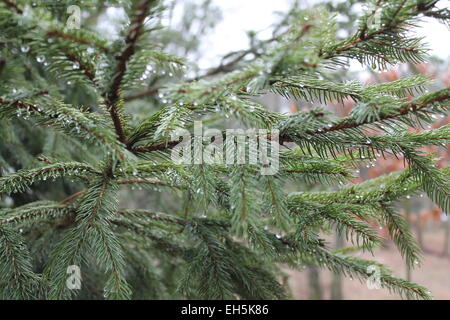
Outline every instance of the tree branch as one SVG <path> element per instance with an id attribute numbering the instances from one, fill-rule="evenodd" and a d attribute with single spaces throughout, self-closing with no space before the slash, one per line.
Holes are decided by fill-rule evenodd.
<path id="1" fill-rule="evenodd" d="M 417 111 L 433 103 L 437 102 L 441 102 L 450 99 L 450 86 L 441 90 L 434 92 L 429 95 L 421 97 L 413 101 L 405 103 L 398 109 L 393 112 L 384 115 L 380 115 L 379 119 L 375 121 L 371 121 L 367 120 L 360 122 L 355 122 L 355 120 L 351 118 L 346 118 L 342 119 L 339 123 L 327 128 L 323 128 L 309 133 L 312 134 L 321 134 L 334 131 L 345 129 L 355 128 L 364 125 L 376 122 L 384 121 L 406 115 L 411 112 Z"/>
<path id="2" fill-rule="evenodd" d="M 156 0 L 142 0 L 136 8 L 137 14 L 131 23 L 131 27 L 128 31 L 125 41 L 126 47 L 116 59 L 118 60 L 111 85 L 108 92 L 106 94 L 106 104 L 111 115 L 118 138 L 119 141 L 126 144 L 126 138 L 121 118 L 118 111 L 117 104 L 119 100 L 119 92 L 122 81 L 126 71 L 128 62 L 135 52 L 136 48 L 136 44 L 142 30 L 145 18 L 151 3 Z"/>
<path id="3" fill-rule="evenodd" d="M 3 0 L 3 1 L 8 7 L 13 9 L 19 14 L 23 14 L 23 10 L 18 7 L 13 1 L 9 0 Z"/>

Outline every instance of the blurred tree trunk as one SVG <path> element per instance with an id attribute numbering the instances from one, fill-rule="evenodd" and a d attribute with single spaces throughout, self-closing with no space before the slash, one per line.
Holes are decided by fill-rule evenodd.
<path id="1" fill-rule="evenodd" d="M 448 219 L 444 224 L 445 229 L 444 244 L 443 253 L 441 253 L 445 256 L 449 255 L 449 251 L 450 233 L 450 219 Z"/>
<path id="2" fill-rule="evenodd" d="M 408 200 L 404 200 L 403 203 L 403 210 L 404 208 L 406 222 L 410 225 L 410 204 Z M 406 263 L 406 280 L 411 281 L 411 270 L 410 266 Z M 408 292 L 406 296 L 408 300 L 411 300 L 413 297 Z"/>
<path id="3" fill-rule="evenodd" d="M 309 299 L 312 300 L 322 300 L 322 290 L 320 282 L 320 277 L 319 268 L 315 266 L 310 266 L 308 267 L 309 281 Z"/>
<path id="4" fill-rule="evenodd" d="M 423 227 L 420 218 L 420 213 L 417 213 L 416 228 L 417 235 L 417 239 L 419 247 L 423 250 L 424 249 L 423 236 Z"/>
<path id="5" fill-rule="evenodd" d="M 332 283 L 331 292 L 331 299 L 334 300 L 342 300 L 343 298 L 342 283 L 342 276 L 339 274 L 334 274 Z M 342 248 L 344 245 L 344 238 L 342 234 L 336 233 L 336 249 Z"/>

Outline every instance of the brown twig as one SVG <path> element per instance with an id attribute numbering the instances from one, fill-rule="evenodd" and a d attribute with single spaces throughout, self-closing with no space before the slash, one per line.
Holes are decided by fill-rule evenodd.
<path id="1" fill-rule="evenodd" d="M 168 186 L 176 188 L 184 188 L 181 186 L 177 185 L 173 185 L 169 183 L 156 178 L 137 178 L 133 179 L 126 179 L 118 180 L 118 184 L 120 185 L 133 184 L 152 184 L 159 185 Z"/>
<path id="2" fill-rule="evenodd" d="M 79 191 L 69 196 L 61 201 L 60 200 L 60 204 L 65 204 L 78 197 L 86 192 L 86 190 L 83 190 Z"/>
<path id="3" fill-rule="evenodd" d="M 417 100 L 406 103 L 399 109 L 395 112 L 384 115 L 380 115 L 380 118 L 375 122 L 383 121 L 399 117 L 407 114 L 413 111 L 416 111 L 431 104 L 431 103 L 440 102 L 450 99 L 450 92 L 449 87 L 439 91 L 440 93 L 428 100 L 420 101 Z M 355 128 L 364 125 L 374 123 L 370 121 L 366 120 L 361 122 L 349 121 L 342 121 L 336 125 L 311 132 L 313 134 L 321 134 L 338 130 Z"/>
<path id="4" fill-rule="evenodd" d="M 436 102 L 441 102 L 450 99 L 450 87 L 435 92 L 431 98 L 422 100 L 422 98 L 404 104 L 400 109 L 395 112 L 380 116 L 380 118 L 377 122 L 391 119 L 406 115 L 411 112 L 416 111 L 429 105 Z M 362 122 L 356 122 L 348 117 L 348 121 L 343 121 L 333 126 L 320 129 L 308 133 L 312 135 L 317 134 L 322 134 L 334 131 L 346 129 L 356 128 L 363 125 L 374 123 L 367 120 Z M 180 141 L 174 140 L 149 146 L 140 146 L 133 149 L 133 152 L 138 153 L 144 153 L 171 149 L 177 145 Z M 279 140 L 281 144 L 285 142 L 291 142 L 291 137 L 280 135 Z M 271 140 L 273 138 L 268 134 L 267 139 Z"/>
<path id="5" fill-rule="evenodd" d="M 23 14 L 23 10 L 18 7 L 13 1 L 9 0 L 3 0 L 4 3 L 6 3 L 6 5 L 10 8 L 14 9 L 17 13 L 22 14 Z"/>
<path id="6" fill-rule="evenodd" d="M 145 18 L 147 15 L 148 10 L 151 4 L 155 0 L 142 0 L 136 8 L 137 14 L 131 23 L 131 27 L 129 30 L 125 39 L 125 48 L 122 52 L 116 59 L 118 60 L 111 85 L 108 92 L 106 94 L 106 103 L 114 124 L 114 125 L 119 141 L 126 144 L 126 138 L 121 118 L 120 117 L 117 104 L 119 100 L 119 92 L 122 81 L 126 71 L 128 62 L 135 52 L 136 48 L 136 44 L 142 30 Z"/>
<path id="7" fill-rule="evenodd" d="M 49 36 L 66 39 L 69 40 L 77 42 L 83 44 L 98 48 L 104 52 L 107 53 L 111 53 L 111 50 L 107 47 L 98 43 L 95 43 L 90 41 L 86 39 L 80 38 L 74 35 L 62 32 L 58 30 L 47 30 L 46 33 Z"/>

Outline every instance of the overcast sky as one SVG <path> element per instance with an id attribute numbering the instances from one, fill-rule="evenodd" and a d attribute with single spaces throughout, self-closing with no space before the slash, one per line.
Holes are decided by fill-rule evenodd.
<path id="1" fill-rule="evenodd" d="M 211 34 L 205 39 L 200 48 L 202 55 L 201 61 L 196 61 L 201 68 L 207 68 L 211 66 L 217 65 L 223 55 L 229 52 L 248 48 L 248 42 L 247 31 L 260 31 L 259 37 L 270 37 L 270 27 L 277 19 L 274 11 L 287 11 L 292 0 L 213 0 L 215 4 L 221 8 L 223 18 L 217 25 Z M 421 28 L 416 28 L 417 35 L 425 37 L 425 42 L 427 42 L 431 50 L 431 54 L 444 59 L 450 57 L 450 32 L 445 25 L 431 18 L 425 18 Z M 125 16 L 122 8 L 116 8 L 112 7 L 107 10 L 108 18 L 102 20 L 100 24 L 100 29 L 105 30 L 107 35 L 112 36 L 111 23 L 112 19 Z M 320 0 L 302 0 L 301 3 L 305 7 L 316 2 L 320 2 Z M 450 0 L 444 0 L 439 2 L 441 7 L 450 6 Z M 340 2 L 346 0 L 335 0 L 333 1 Z"/>
<path id="2" fill-rule="evenodd" d="M 199 63 L 203 67 L 216 64 L 220 56 L 230 51 L 242 49 L 248 47 L 248 39 L 246 35 L 246 31 L 253 30 L 265 30 L 275 21 L 276 17 L 273 11 L 285 11 L 289 8 L 290 0 L 215 0 L 215 3 L 220 6 L 223 12 L 223 19 L 216 27 L 213 34 L 207 39 L 202 48 L 206 49 L 203 58 Z M 446 58 L 450 56 L 450 32 L 445 25 L 436 21 L 435 19 L 426 18 L 421 28 L 416 30 L 419 36 L 424 36 L 433 54 L 441 58 Z M 450 0 L 441 1 L 441 6 L 450 5 Z M 311 4 L 318 1 L 310 0 L 308 1 L 302 1 L 302 4 Z M 343 0 L 335 0 L 338 2 Z"/>

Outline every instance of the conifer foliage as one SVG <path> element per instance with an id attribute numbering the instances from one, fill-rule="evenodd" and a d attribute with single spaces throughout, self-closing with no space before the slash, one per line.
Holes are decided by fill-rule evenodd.
<path id="1" fill-rule="evenodd" d="M 437 7 L 437 0 L 373 0 L 362 14 L 353 34 L 344 39 L 337 38 L 334 14 L 321 6 L 306 10 L 291 10 L 269 40 L 255 41 L 249 50 L 231 54 L 228 62 L 192 78 L 188 72 L 195 67 L 184 58 L 165 52 L 160 44 L 161 15 L 167 8 L 165 1 L 150 0 L 118 1 L 130 19 L 114 42 L 81 23 L 80 28 L 68 28 L 66 8 L 78 1 L 60 0 L 57 7 L 18 0 L 0 1 L 0 166 L 0 196 L 14 199 L 14 206 L 0 209 L 0 299 L 63 299 L 78 298 L 139 299 L 180 298 L 220 299 L 288 299 L 290 290 L 281 283 L 282 266 L 300 269 L 305 265 L 315 265 L 365 282 L 371 275 L 368 266 L 378 266 L 381 286 L 403 296 L 429 300 L 432 294 L 420 285 L 394 277 L 386 266 L 351 255 L 357 250 L 372 251 L 381 241 L 374 225 L 385 225 L 405 260 L 412 268 L 420 264 L 421 254 L 407 223 L 395 207 L 398 200 L 422 191 L 446 212 L 450 212 L 448 168 L 437 169 L 433 156 L 422 153 L 423 146 L 446 146 L 450 138 L 450 126 L 418 132 L 407 128 L 420 128 L 447 112 L 450 105 L 450 87 L 433 92 L 423 90 L 431 80 L 420 75 L 381 84 L 368 85 L 355 81 L 339 82 L 334 75 L 353 59 L 378 71 L 401 62 L 418 63 L 428 59 L 422 40 L 411 33 L 423 16 L 433 17 L 448 24 L 450 11 Z M 262 175 L 255 164 L 181 164 L 171 160 L 171 151 L 180 142 L 171 136 L 179 127 L 192 131 L 194 121 L 202 119 L 205 127 L 223 125 L 229 117 L 237 119 L 244 128 L 279 129 L 280 150 L 279 171 L 272 175 Z M 350 182 L 359 166 L 390 154 L 404 159 L 407 169 L 358 184 Z M 128 189 L 132 194 L 138 187 L 180 206 L 167 206 L 167 212 L 123 207 L 121 192 Z M 315 108 L 293 114 L 276 113 L 261 105 L 256 98 L 268 93 L 309 101 Z M 343 119 L 323 108 L 329 100 L 354 99 L 356 107 Z M 329 230 L 345 234 L 353 246 L 335 251 L 322 238 Z M 68 286 L 69 271 L 74 265 L 80 268 L 81 289 Z M 93 0 L 88 8 L 95 19 L 103 2 Z M 145 112 L 135 116 L 136 105 L 146 105 Z M 48 193 L 54 183 L 60 190 Z"/>

